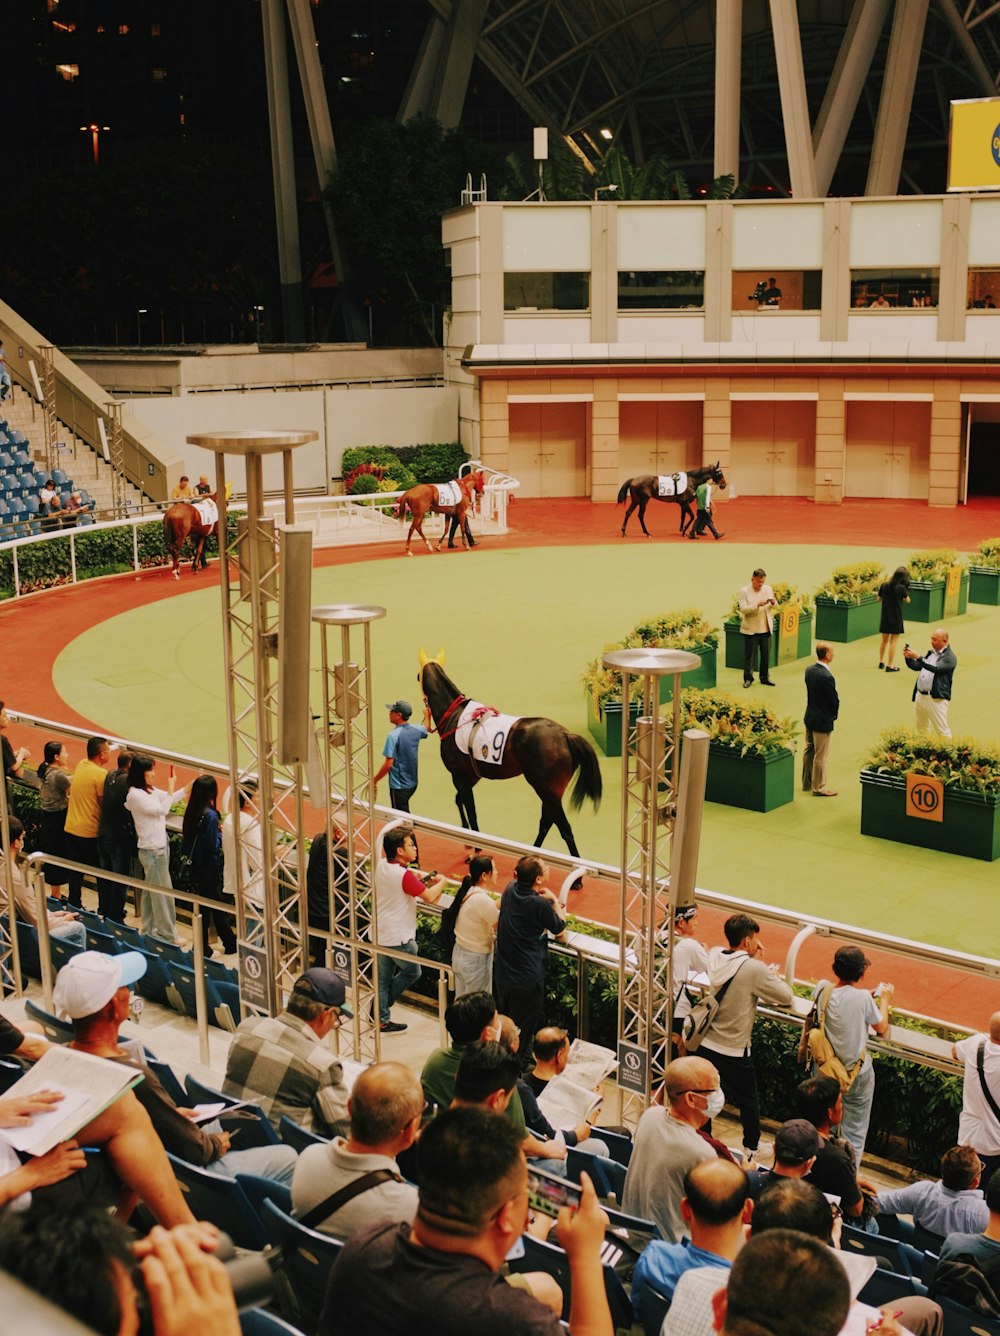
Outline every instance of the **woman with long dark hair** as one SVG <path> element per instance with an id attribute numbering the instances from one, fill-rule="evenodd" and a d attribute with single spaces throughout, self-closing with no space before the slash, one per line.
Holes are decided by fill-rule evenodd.
<path id="1" fill-rule="evenodd" d="M 132 815 L 137 835 L 139 859 L 146 882 L 172 889 L 169 867 L 169 849 L 165 818 L 175 800 L 175 786 L 172 766 L 166 791 L 155 787 L 152 782 L 156 762 L 149 756 L 135 755 L 129 768 L 125 806 Z M 143 934 L 152 934 L 170 943 L 176 943 L 176 919 L 174 899 L 149 889 L 142 891 L 141 923 Z M 176 796 L 184 795 L 184 788 Z"/>
<path id="2" fill-rule="evenodd" d="M 45 742 L 43 763 L 38 766 L 38 776 L 41 783 L 39 798 L 41 813 L 41 847 L 45 853 L 54 857 L 65 857 L 64 831 L 71 780 L 68 752 L 64 744 L 56 739 Z M 64 868 L 46 863 L 42 870 L 49 894 L 55 898 L 63 898 L 68 875 Z"/>
<path id="3" fill-rule="evenodd" d="M 910 602 L 910 577 L 908 569 L 904 566 L 898 568 L 888 580 L 883 583 L 878 592 L 881 603 L 880 628 L 881 637 L 878 668 L 889 672 L 901 671 L 894 664 L 897 645 L 904 628 L 903 615 L 903 602 Z M 888 648 L 888 663 L 884 662 Z"/>
<path id="4" fill-rule="evenodd" d="M 494 947 L 500 906 L 489 892 L 496 886 L 497 869 L 491 855 L 479 854 L 471 857 L 468 875 L 464 878 L 451 904 L 442 914 L 442 927 L 446 934 L 454 933 L 452 964 L 455 974 L 455 997 L 474 991 L 492 991 L 492 971 Z"/>
<path id="5" fill-rule="evenodd" d="M 194 780 L 182 823 L 182 852 L 191 859 L 192 883 L 190 888 L 200 895 L 213 899 L 221 899 L 220 882 L 222 867 L 222 844 L 221 825 L 217 807 L 218 787 L 216 778 L 204 773 Z M 206 958 L 212 954 L 209 941 L 210 927 L 213 922 L 224 952 L 229 955 L 238 949 L 231 916 L 223 910 L 202 906 L 202 932 Z"/>

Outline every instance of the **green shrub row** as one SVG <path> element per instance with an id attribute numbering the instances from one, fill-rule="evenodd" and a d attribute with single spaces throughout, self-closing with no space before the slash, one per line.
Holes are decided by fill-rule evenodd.
<path id="1" fill-rule="evenodd" d="M 343 453 L 341 474 L 345 477 L 359 465 L 368 463 L 380 465 L 386 470 L 385 479 L 392 478 L 397 485 L 389 490 L 405 490 L 419 483 L 443 483 L 457 478 L 461 467 L 469 458 L 459 442 L 445 442 L 392 448 L 383 446 L 371 445 L 347 448 Z"/>

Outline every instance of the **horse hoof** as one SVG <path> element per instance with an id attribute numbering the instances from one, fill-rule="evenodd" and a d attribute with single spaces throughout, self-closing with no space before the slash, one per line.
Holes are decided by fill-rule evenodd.
<path id="1" fill-rule="evenodd" d="M 413 555 L 412 551 L 408 549 L 407 549 L 405 553 L 406 557 L 412 557 Z"/>

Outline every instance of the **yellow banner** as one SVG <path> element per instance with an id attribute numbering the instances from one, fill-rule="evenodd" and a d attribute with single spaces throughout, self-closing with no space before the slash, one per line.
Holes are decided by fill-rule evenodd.
<path id="1" fill-rule="evenodd" d="M 945 617 L 958 615 L 959 611 L 961 583 L 963 567 L 957 564 L 950 567 L 947 575 L 943 609 Z"/>
<path id="2" fill-rule="evenodd" d="M 942 822 L 944 805 L 944 789 L 940 780 L 924 775 L 909 773 L 907 777 L 905 814 L 909 817 Z"/>
<path id="3" fill-rule="evenodd" d="M 951 102 L 951 115 L 947 185 L 948 191 L 981 190 L 1000 190 L 1000 97 Z"/>

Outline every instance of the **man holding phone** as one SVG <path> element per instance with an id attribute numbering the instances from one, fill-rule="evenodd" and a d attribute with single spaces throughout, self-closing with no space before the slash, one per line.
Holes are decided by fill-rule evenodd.
<path id="1" fill-rule="evenodd" d="M 529 1212 L 528 1171 L 516 1133 L 502 1117 L 482 1109 L 463 1107 L 446 1110 L 425 1129 L 418 1143 L 419 1204 L 413 1225 L 379 1225 L 353 1237 L 345 1246 L 333 1268 L 319 1328 L 320 1336 L 346 1331 L 377 1330 L 381 1336 L 411 1336 L 414 1331 L 434 1329 L 436 1336 L 510 1336 L 559 1336 L 560 1318 L 530 1294 L 501 1280 L 500 1268 L 527 1225 Z M 591 1336 L 612 1336 L 612 1323 L 604 1287 L 600 1254 L 608 1219 L 599 1206 L 589 1177 L 582 1173 L 579 1208 L 564 1207 L 558 1212 L 557 1237 L 567 1256 L 571 1276 L 570 1331 Z"/>

